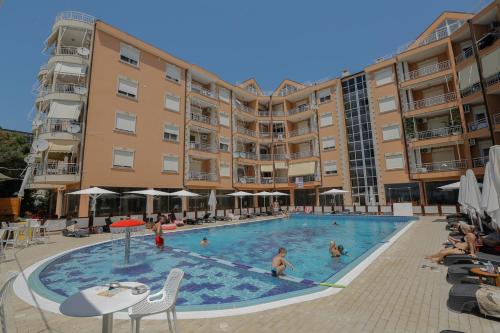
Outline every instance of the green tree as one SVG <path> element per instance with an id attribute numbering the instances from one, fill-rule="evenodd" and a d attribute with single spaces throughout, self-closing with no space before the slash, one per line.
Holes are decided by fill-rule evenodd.
<path id="1" fill-rule="evenodd" d="M 18 191 L 22 181 L 22 177 L 21 176 L 22 172 L 26 166 L 24 159 L 28 154 L 30 150 L 30 144 L 27 137 L 16 133 L 4 131 L 0 127 L 0 172 L 14 179 L 6 181 L 0 183 L 0 197 L 7 197 L 14 196 L 14 193 Z"/>

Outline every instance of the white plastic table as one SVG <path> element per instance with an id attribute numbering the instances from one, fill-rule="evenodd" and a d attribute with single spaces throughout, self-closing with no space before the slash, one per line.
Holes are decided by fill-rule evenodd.
<path id="1" fill-rule="evenodd" d="M 90 317 L 103 316 L 102 333 L 112 333 L 113 313 L 119 311 L 126 309 L 140 302 L 150 295 L 149 287 L 145 293 L 137 295 L 132 295 L 132 290 L 123 288 L 121 291 L 111 297 L 99 295 L 98 294 L 109 289 L 109 286 L 96 286 L 81 291 L 73 295 L 64 301 L 60 306 L 60 312 L 65 315 L 73 317 Z M 123 286 L 132 287 L 143 286 L 147 287 L 146 285 L 135 282 L 119 282 Z"/>

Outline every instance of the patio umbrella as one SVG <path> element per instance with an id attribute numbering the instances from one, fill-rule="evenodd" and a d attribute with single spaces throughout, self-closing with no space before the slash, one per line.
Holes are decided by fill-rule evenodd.
<path id="1" fill-rule="evenodd" d="M 333 188 L 327 191 L 320 193 L 320 195 L 333 195 L 334 197 L 334 203 L 337 194 L 345 194 L 349 192 L 345 190 L 341 190 Z"/>
<path id="2" fill-rule="evenodd" d="M 182 190 L 170 193 L 171 196 L 181 197 L 183 201 L 185 198 L 192 197 L 199 197 L 200 195 L 196 193 L 187 191 L 188 190 Z"/>
<path id="3" fill-rule="evenodd" d="M 472 218 L 477 218 L 481 230 L 482 232 L 482 227 L 481 218 L 483 215 L 483 211 L 480 205 L 481 199 L 481 193 L 478 185 L 477 180 L 472 170 L 468 169 L 466 172 L 467 185 L 466 200 L 466 204 L 470 209 L 470 213 Z"/>
<path id="4" fill-rule="evenodd" d="M 461 206 L 462 208 L 465 213 L 467 212 L 467 208 L 465 203 L 466 187 L 466 178 L 463 174 L 460 179 L 460 182 L 459 193 L 457 201 Z"/>
<path id="5" fill-rule="evenodd" d="M 216 197 L 215 190 L 211 190 L 209 198 L 208 203 L 209 208 L 212 215 L 212 216 L 216 216 L 216 209 L 217 201 Z"/>
<path id="6" fill-rule="evenodd" d="M 88 195 L 91 200 L 91 207 L 92 215 L 95 219 L 96 207 L 96 199 L 103 195 L 117 195 L 118 193 L 100 188 L 98 187 L 92 187 L 90 188 L 73 192 L 67 194 L 70 195 Z"/>
<path id="7" fill-rule="evenodd" d="M 370 205 L 375 205 L 376 203 L 376 201 L 374 193 L 373 186 L 370 186 L 369 189 L 369 201 Z"/>
<path id="8" fill-rule="evenodd" d="M 171 194 L 166 192 L 160 191 L 153 189 L 148 189 L 146 190 L 129 191 L 124 193 L 135 194 L 145 195 L 148 197 L 153 197 L 151 198 L 162 196 L 171 196 Z M 148 211 L 147 213 L 149 214 L 152 213 Z"/>
<path id="9" fill-rule="evenodd" d="M 227 196 L 239 197 L 240 199 L 240 212 L 242 208 L 242 198 L 245 196 L 253 196 L 253 194 L 248 192 L 242 191 L 237 191 L 239 192 L 234 192 L 226 195 L 229 195 Z"/>
<path id="10" fill-rule="evenodd" d="M 271 195 L 274 196 L 288 196 L 290 195 L 282 192 L 276 191 L 273 192 L 271 192 Z"/>
<path id="11" fill-rule="evenodd" d="M 500 227 L 500 205 L 499 196 L 496 190 L 491 173 L 493 172 L 491 162 L 488 162 L 485 167 L 485 172 L 483 182 L 483 188 L 481 200 L 481 207 L 491 218 L 493 223 L 498 230 Z"/>
<path id="12" fill-rule="evenodd" d="M 445 190 L 455 190 L 460 189 L 460 181 L 452 183 L 442 186 L 438 187 L 438 189 Z"/>
<path id="13" fill-rule="evenodd" d="M 264 207 L 268 207 L 266 205 L 266 197 L 268 196 L 272 196 L 272 192 L 262 191 L 257 193 L 256 192 L 255 196 L 263 196 L 264 198 Z"/>

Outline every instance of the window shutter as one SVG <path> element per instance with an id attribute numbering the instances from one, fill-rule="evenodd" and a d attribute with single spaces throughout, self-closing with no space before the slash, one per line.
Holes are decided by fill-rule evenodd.
<path id="1" fill-rule="evenodd" d="M 229 90 L 222 87 L 219 87 L 219 99 L 225 102 L 229 103 L 230 101 L 230 92 Z"/>
<path id="2" fill-rule="evenodd" d="M 337 174 L 337 162 L 335 161 L 326 161 L 324 167 L 325 174 Z"/>
<path id="3" fill-rule="evenodd" d="M 128 61 L 129 63 L 136 64 L 139 62 L 139 50 L 136 49 L 130 46 L 125 44 L 121 44 L 120 49 L 120 55 L 131 60 L 132 61 Z"/>
<path id="4" fill-rule="evenodd" d="M 126 131 L 131 132 L 135 132 L 136 121 L 136 117 L 137 116 L 129 114 L 120 112 L 117 113 L 116 114 L 116 121 L 115 128 L 117 129 Z"/>
<path id="5" fill-rule="evenodd" d="M 166 77 L 171 80 L 178 82 L 180 81 L 181 76 L 181 72 L 180 68 L 176 66 L 171 64 L 167 64 L 166 67 Z"/>
<path id="6" fill-rule="evenodd" d="M 391 68 L 386 68 L 375 73 L 375 76 L 376 86 L 380 86 L 385 84 L 393 82 L 393 73 Z"/>
<path id="7" fill-rule="evenodd" d="M 229 128 L 230 124 L 229 121 L 229 117 L 227 113 L 221 112 L 219 114 L 219 120 L 220 124 L 224 126 L 228 126 Z"/>
<path id="8" fill-rule="evenodd" d="M 332 113 L 325 113 L 320 116 L 320 126 L 322 127 L 332 125 L 333 123 Z"/>
<path id="9" fill-rule="evenodd" d="M 379 99 L 379 110 L 381 113 L 391 111 L 396 110 L 396 101 L 394 96 L 388 96 L 390 97 L 386 97 Z"/>
<path id="10" fill-rule="evenodd" d="M 227 177 L 231 176 L 230 175 L 230 167 L 229 163 L 221 161 L 220 166 L 220 176 Z"/>
<path id="11" fill-rule="evenodd" d="M 181 111 L 180 110 L 180 97 L 168 94 L 167 93 L 165 100 L 165 107 L 169 110 L 177 112 Z"/>
<path id="12" fill-rule="evenodd" d="M 170 155 L 168 156 L 164 156 L 163 161 L 163 171 L 179 172 L 178 171 L 178 156 Z"/>
<path id="13" fill-rule="evenodd" d="M 137 96 L 137 83 L 124 79 L 119 79 L 119 90 L 131 95 Z"/>
<path id="14" fill-rule="evenodd" d="M 399 125 L 392 125 L 382 128 L 383 139 L 384 141 L 389 140 L 399 139 L 400 137 L 400 130 Z"/>
<path id="15" fill-rule="evenodd" d="M 386 168 L 387 170 L 396 169 L 402 169 L 404 166 L 403 154 L 386 154 L 385 156 L 386 164 Z"/>
<path id="16" fill-rule="evenodd" d="M 335 148 L 336 144 L 335 142 L 335 138 L 331 136 L 327 136 L 329 137 L 323 137 L 322 142 L 323 140 L 323 148 L 324 150 L 331 149 Z"/>
<path id="17" fill-rule="evenodd" d="M 116 149 L 114 152 L 113 162 L 113 166 L 120 167 L 124 167 L 133 168 L 134 154 L 134 152 L 132 151 Z"/>

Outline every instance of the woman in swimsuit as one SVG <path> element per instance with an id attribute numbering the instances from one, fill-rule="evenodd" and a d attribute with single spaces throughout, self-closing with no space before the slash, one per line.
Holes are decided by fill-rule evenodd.
<path id="1" fill-rule="evenodd" d="M 476 246 L 475 248 L 476 241 L 476 237 L 473 232 L 473 228 L 468 226 L 466 227 L 461 227 L 465 235 L 463 242 L 457 242 L 451 247 L 440 250 L 438 253 L 424 257 L 437 263 L 442 263 L 445 257 L 452 254 L 462 254 L 469 253 L 471 257 L 476 258 Z"/>

